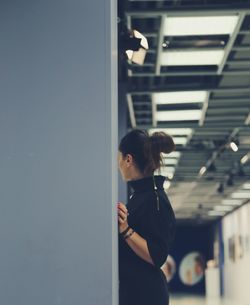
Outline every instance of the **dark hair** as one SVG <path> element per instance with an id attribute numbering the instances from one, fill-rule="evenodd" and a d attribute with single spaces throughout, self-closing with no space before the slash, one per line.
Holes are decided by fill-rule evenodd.
<path id="1" fill-rule="evenodd" d="M 137 166 L 140 171 L 145 175 L 151 175 L 157 169 L 159 169 L 162 163 L 161 153 L 171 153 L 175 149 L 175 145 L 173 140 L 171 136 L 163 132 L 155 132 L 150 136 L 146 130 L 134 129 L 124 136 L 121 141 L 119 145 L 119 150 L 125 157 L 128 153 L 132 155 Z"/>

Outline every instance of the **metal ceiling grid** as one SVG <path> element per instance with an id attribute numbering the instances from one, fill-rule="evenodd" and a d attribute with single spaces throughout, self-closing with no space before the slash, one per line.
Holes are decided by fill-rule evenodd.
<path id="1" fill-rule="evenodd" d="M 205 221 L 216 219 L 218 215 L 209 215 L 209 211 L 222 200 L 231 196 L 234 191 L 246 181 L 250 180 L 250 161 L 243 165 L 240 161 L 250 150 L 250 128 L 249 124 L 250 102 L 250 1 L 203 0 L 177 0 L 165 1 L 129 0 L 125 12 L 129 24 L 147 37 L 150 48 L 143 66 L 130 64 L 127 95 L 130 115 L 129 126 L 146 129 L 155 128 L 192 128 L 193 132 L 186 145 L 177 145 L 177 151 L 181 151 L 181 156 L 175 166 L 175 171 L 168 193 L 172 200 L 178 219 L 197 219 Z M 181 17 L 232 16 L 238 16 L 237 24 L 231 34 L 201 35 L 183 35 L 165 36 L 164 31 L 164 20 L 169 17 Z M 199 51 L 223 51 L 223 57 L 219 64 L 179 65 L 161 65 L 161 59 L 164 52 Z M 155 105 L 153 97 L 155 93 L 163 92 L 198 91 L 203 90 L 208 92 L 208 100 L 202 103 Z M 203 118 L 199 120 L 187 121 L 157 121 L 155 117 L 156 112 L 189 109 L 198 109 L 202 111 Z M 199 176 L 199 170 L 212 158 L 219 148 L 220 151 L 204 175 Z M 235 139 L 239 142 L 239 151 L 233 152 L 228 146 L 228 141 Z M 225 181 L 230 174 L 234 177 L 233 186 L 229 187 Z M 223 191 L 218 193 L 218 188 L 223 183 Z"/>

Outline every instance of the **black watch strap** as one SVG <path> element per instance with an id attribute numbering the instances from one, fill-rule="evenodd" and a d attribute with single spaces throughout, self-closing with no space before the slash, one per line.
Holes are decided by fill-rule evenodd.
<path id="1" fill-rule="evenodd" d="M 130 227 L 128 226 L 124 231 L 120 232 L 120 236 L 121 234 L 122 236 L 127 235 L 125 234 L 129 231 Z"/>

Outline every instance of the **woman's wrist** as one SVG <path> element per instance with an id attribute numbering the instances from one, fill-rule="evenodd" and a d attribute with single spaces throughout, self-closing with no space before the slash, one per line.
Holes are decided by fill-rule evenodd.
<path id="1" fill-rule="evenodd" d="M 122 230 L 119 234 L 123 236 L 126 235 L 126 234 L 129 230 L 130 228 L 128 224 L 126 228 L 127 229 Z"/>
<path id="2" fill-rule="evenodd" d="M 129 226 L 128 224 L 127 228 L 119 233 L 123 238 L 125 240 L 131 237 L 134 232 L 134 231 L 133 229 L 129 227 Z"/>
<path id="3" fill-rule="evenodd" d="M 123 236 L 124 240 L 126 240 L 130 238 L 133 234 L 135 231 L 133 229 L 129 228 L 128 232 L 124 235 Z"/>

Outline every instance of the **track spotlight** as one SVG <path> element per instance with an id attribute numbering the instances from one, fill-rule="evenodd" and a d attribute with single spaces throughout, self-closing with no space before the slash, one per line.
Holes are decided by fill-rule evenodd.
<path id="1" fill-rule="evenodd" d="M 198 204 L 198 209 L 201 210 L 203 209 L 203 204 Z"/>
<path id="2" fill-rule="evenodd" d="M 240 161 L 242 163 L 240 164 L 245 164 L 249 159 L 249 154 L 247 154 L 243 156 Z"/>
<path id="3" fill-rule="evenodd" d="M 145 59 L 146 53 L 149 47 L 148 46 L 148 42 L 145 36 L 142 35 L 142 34 L 135 30 L 133 30 L 132 33 L 133 33 L 129 40 L 127 42 L 126 53 L 129 59 L 133 62 L 139 65 L 143 65 Z"/>
<path id="4" fill-rule="evenodd" d="M 200 169 L 199 174 L 201 176 L 206 172 L 207 168 L 204 166 Z"/>
<path id="5" fill-rule="evenodd" d="M 222 194 L 224 191 L 224 187 L 223 183 L 220 183 L 218 188 L 217 191 L 218 193 Z"/>
<path id="6" fill-rule="evenodd" d="M 245 173 L 243 168 L 240 164 L 238 170 L 238 175 L 242 177 L 245 176 Z"/>
<path id="7" fill-rule="evenodd" d="M 210 172 L 215 172 L 217 170 L 215 164 L 213 163 L 211 163 L 207 170 Z"/>
<path id="8" fill-rule="evenodd" d="M 145 36 L 144 36 L 136 30 L 129 30 L 125 21 L 125 18 L 118 18 L 118 47 L 120 56 L 125 59 L 129 59 L 133 62 L 137 64 L 142 65 L 144 62 L 146 54 L 146 52 L 148 49 L 148 42 Z"/>
<path id="9" fill-rule="evenodd" d="M 122 53 L 123 54 L 125 53 L 128 59 L 135 63 L 139 65 L 143 65 L 145 59 L 146 53 L 149 47 L 148 44 L 146 37 L 136 30 L 130 30 L 126 27 L 124 23 L 120 25 L 120 29 L 118 33 L 119 37 L 119 49 Z"/>
<path id="10" fill-rule="evenodd" d="M 233 140 L 230 144 L 231 149 L 235 152 L 239 151 L 238 150 L 238 146 Z"/>
<path id="11" fill-rule="evenodd" d="M 233 186 L 234 185 L 233 176 L 234 175 L 229 175 L 227 181 L 227 186 Z"/>

